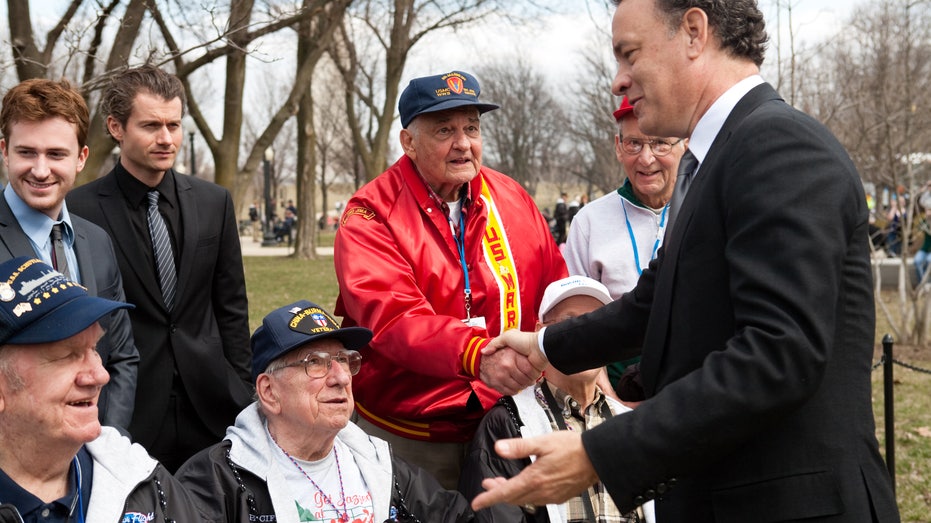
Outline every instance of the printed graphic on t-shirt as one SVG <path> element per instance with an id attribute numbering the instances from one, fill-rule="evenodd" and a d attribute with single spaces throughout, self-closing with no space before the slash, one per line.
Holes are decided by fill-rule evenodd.
<path id="1" fill-rule="evenodd" d="M 351 496 L 347 493 L 346 508 L 337 500 L 326 500 L 318 493 L 314 498 L 313 506 L 307 507 L 301 506 L 300 502 L 296 502 L 300 522 L 316 522 L 339 523 L 345 522 L 350 523 L 374 523 L 373 507 L 370 493 L 365 492 L 363 496 Z M 348 515 L 348 520 L 342 520 L 344 515 Z M 336 501 L 331 505 L 330 501 Z M 334 507 L 338 507 L 338 512 Z"/>

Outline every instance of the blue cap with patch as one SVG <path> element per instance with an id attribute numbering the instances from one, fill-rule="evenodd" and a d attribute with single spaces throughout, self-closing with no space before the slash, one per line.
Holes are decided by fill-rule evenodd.
<path id="1" fill-rule="evenodd" d="M 477 108 L 480 114 L 499 108 L 499 105 L 477 101 L 481 91 L 478 81 L 469 73 L 453 71 L 445 74 L 412 79 L 401 95 L 399 101 L 399 111 L 402 125 L 405 129 L 415 117 L 421 114 L 446 110 L 464 106 L 473 106 Z"/>
<path id="2" fill-rule="evenodd" d="M 0 264 L 0 345 L 11 344 L 38 344 L 59 341 L 79 333 L 104 316 L 117 309 L 135 307 L 130 304 L 87 295 L 85 287 L 69 280 L 50 266 L 38 259 L 27 257 L 18 257 Z"/>
<path id="3" fill-rule="evenodd" d="M 252 372 L 253 382 L 257 379 L 258 375 L 265 371 L 270 363 L 286 353 L 317 340 L 333 338 L 342 342 L 345 348 L 354 350 L 365 346 L 373 337 L 372 331 L 362 327 L 351 327 L 341 328 L 332 316 L 319 305 L 305 300 L 301 300 L 273 311 L 264 318 L 261 326 L 257 328 L 251 338 L 252 354 Z"/>

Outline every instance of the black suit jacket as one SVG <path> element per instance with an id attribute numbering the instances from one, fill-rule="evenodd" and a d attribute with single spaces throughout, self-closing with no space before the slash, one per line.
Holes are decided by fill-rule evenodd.
<path id="1" fill-rule="evenodd" d="M 875 324 L 868 241 L 868 211 L 859 175 L 844 149 L 820 123 L 788 106 L 766 83 L 747 93 L 728 117 L 693 180 L 676 223 L 658 257 L 630 293 L 594 313 L 547 328 L 543 342 L 551 362 L 563 372 L 573 372 L 632 356 L 642 343 L 642 375 L 648 398 L 636 411 L 612 419 L 581 436 L 599 476 L 622 511 L 653 497 L 659 521 L 718 522 L 824 521 L 843 522 L 899 520 L 889 479 L 878 451 L 871 402 L 870 376 Z"/>
<path id="2" fill-rule="evenodd" d="M 126 309 L 120 309 L 100 319 L 99 323 L 106 332 L 96 346 L 111 379 L 101 392 L 98 403 L 99 415 L 102 424 L 116 427 L 125 430 L 129 427 L 135 400 L 137 373 L 140 358 L 134 341 L 129 317 Z M 75 235 L 74 249 L 82 284 L 89 294 L 116 301 L 126 301 L 115 253 L 109 237 L 103 229 L 71 213 L 71 220 Z M 38 256 L 3 195 L 0 194 L 0 263 L 18 256 Z"/>
<path id="3" fill-rule="evenodd" d="M 163 302 L 149 239 L 133 234 L 129 216 L 130 210 L 112 170 L 108 175 L 72 190 L 67 197 L 69 210 L 96 223 L 109 233 L 114 242 L 127 299 L 137 307 L 130 312 L 135 338 L 141 357 L 136 405 L 130 431 L 134 439 L 145 445 L 153 443 L 167 412 L 175 367 L 186 392 L 201 419 L 220 440 L 240 410 L 251 402 L 251 355 L 246 294 L 240 244 L 232 200 L 227 190 L 212 183 L 169 171 L 166 176 L 175 176 L 183 233 L 178 242 L 182 245 L 178 266 L 178 283 L 174 310 L 168 311 Z"/>

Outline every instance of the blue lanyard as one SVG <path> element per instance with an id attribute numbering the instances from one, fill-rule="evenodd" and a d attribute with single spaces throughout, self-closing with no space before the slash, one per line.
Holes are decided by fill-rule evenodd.
<path id="1" fill-rule="evenodd" d="M 460 200 L 459 215 L 459 229 L 458 233 L 454 234 L 458 250 L 460 262 L 464 276 L 465 286 L 464 292 L 466 319 L 471 319 L 470 311 L 471 307 L 471 291 L 469 274 L 466 259 L 464 240 L 464 229 L 465 231 L 464 216 L 462 205 L 464 202 L 464 198 Z M 448 217 L 449 222 L 455 233 L 455 227 L 452 227 L 452 219 Z"/>
<path id="2" fill-rule="evenodd" d="M 627 228 L 632 246 L 635 264 L 639 276 L 642 274 L 642 270 L 639 257 L 639 252 L 636 239 L 631 225 L 626 207 L 625 198 L 621 198 L 622 209 L 624 212 Z M 656 256 L 661 238 L 660 231 L 664 230 L 666 216 L 669 205 L 667 202 L 662 211 L 660 217 L 660 221 L 650 259 L 652 261 Z"/>
<path id="3" fill-rule="evenodd" d="M 73 459 L 73 463 L 75 470 L 75 477 L 77 494 L 73 503 L 72 504 L 69 517 L 74 515 L 75 511 L 77 511 L 76 520 L 79 523 L 84 523 L 84 507 L 82 487 L 82 473 L 79 460 L 76 455 Z"/>

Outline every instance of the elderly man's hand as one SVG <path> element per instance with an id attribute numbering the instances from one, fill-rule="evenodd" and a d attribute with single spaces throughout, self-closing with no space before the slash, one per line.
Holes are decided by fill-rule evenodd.
<path id="1" fill-rule="evenodd" d="M 504 395 L 512 395 L 535 382 L 540 376 L 547 363 L 546 359 L 539 350 L 536 332 L 521 332 L 517 330 L 509 330 L 491 341 L 482 351 L 482 357 L 480 367 L 480 377 L 482 381 Z"/>
<path id="2" fill-rule="evenodd" d="M 517 475 L 507 480 L 501 477 L 485 479 L 482 484 L 486 491 L 476 496 L 472 503 L 472 509 L 477 510 L 499 503 L 542 506 L 548 503 L 562 503 L 600 481 L 583 447 L 580 434 L 569 431 L 558 431 L 547 435 L 528 438 L 506 439 L 497 441 L 494 448 L 501 457 L 509 459 L 521 459 L 535 454 L 536 460 Z"/>

